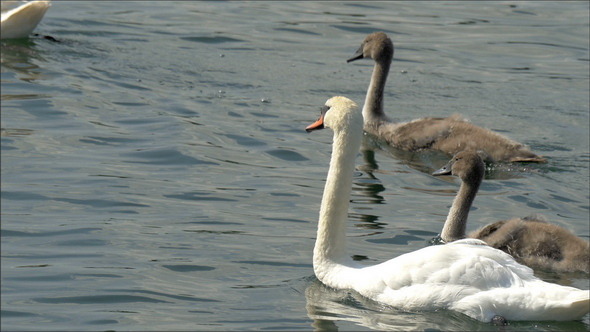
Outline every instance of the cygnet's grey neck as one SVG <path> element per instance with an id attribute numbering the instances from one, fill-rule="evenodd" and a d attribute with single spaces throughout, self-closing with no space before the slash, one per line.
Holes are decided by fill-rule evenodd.
<path id="1" fill-rule="evenodd" d="M 383 101 L 384 89 L 390 68 L 391 62 L 391 58 L 386 59 L 376 60 L 366 97 L 362 113 L 366 123 L 379 122 L 383 121 L 387 119 L 383 109 Z"/>
<path id="2" fill-rule="evenodd" d="M 481 181 L 475 181 L 475 183 L 470 183 L 466 181 L 463 181 L 450 209 L 441 234 L 442 241 L 449 242 L 464 238 L 466 233 L 466 225 L 469 212 L 480 185 Z"/>

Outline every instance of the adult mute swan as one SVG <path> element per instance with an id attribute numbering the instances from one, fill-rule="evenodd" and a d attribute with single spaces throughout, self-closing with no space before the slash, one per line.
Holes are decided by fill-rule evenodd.
<path id="1" fill-rule="evenodd" d="M 408 122 L 394 123 L 385 115 L 383 107 L 384 90 L 394 52 L 394 46 L 390 38 L 384 32 L 375 32 L 367 36 L 353 57 L 346 61 L 349 62 L 364 58 L 374 59 L 375 63 L 363 109 L 364 123 L 364 130 L 380 139 L 397 148 L 410 151 L 426 149 L 438 150 L 451 155 L 468 148 L 485 151 L 487 162 L 545 162 L 546 160 L 530 151 L 528 147 L 490 130 L 474 125 L 456 114 L 446 118 L 425 117 Z"/>
<path id="2" fill-rule="evenodd" d="M 471 233 L 467 237 L 481 239 L 491 246 L 499 249 L 508 253 L 524 264 L 530 267 L 561 272 L 571 272 L 578 271 L 590 273 L 590 243 L 576 236 L 563 227 L 548 223 L 543 218 L 536 216 L 523 217 L 495 222 Z M 451 242 L 466 237 L 466 225 L 470 208 L 484 176 L 484 163 L 476 151 L 464 151 L 457 154 L 444 166 L 432 174 L 436 176 L 453 174 L 461 179 L 461 186 L 454 200 L 441 233 L 441 239 L 446 242 Z"/>
<path id="3" fill-rule="evenodd" d="M 472 239 L 459 240 L 448 244 L 428 247 L 402 255 L 377 265 L 364 266 L 353 260 L 346 252 L 346 224 L 356 155 L 359 150 L 363 133 L 363 117 L 356 104 L 348 98 L 337 96 L 327 101 L 318 120 L 306 128 L 308 132 L 326 127 L 333 129 L 333 148 L 319 215 L 317 237 L 313 253 L 313 265 L 315 274 L 320 281 L 329 287 L 353 290 L 370 299 L 404 310 L 421 310 L 452 309 L 484 322 L 489 322 L 496 319 L 545 321 L 550 320 L 576 320 L 590 311 L 590 295 L 588 291 L 545 282 L 535 277 L 531 269 L 516 262 L 510 255 L 486 245 L 483 241 Z"/>
<path id="4" fill-rule="evenodd" d="M 1 23 L 0 36 L 1 39 L 8 39 L 25 38 L 32 33 L 35 28 L 42 19 L 47 10 L 51 6 L 50 1 L 33 1 L 20 4 L 16 1 L 2 1 Z"/>

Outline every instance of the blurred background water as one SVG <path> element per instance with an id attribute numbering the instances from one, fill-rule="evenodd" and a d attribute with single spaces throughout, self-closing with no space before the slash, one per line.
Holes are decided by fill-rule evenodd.
<path id="1" fill-rule="evenodd" d="M 319 206 L 330 155 L 331 134 L 327 131 L 307 134 L 302 129 L 317 118 L 319 108 L 332 95 L 345 95 L 362 104 L 372 68 L 371 60 L 346 63 L 368 33 L 383 30 L 395 41 L 395 56 L 385 98 L 386 112 L 397 120 L 461 113 L 475 123 L 508 135 L 550 159 L 545 165 L 500 165 L 489 170 L 470 217 L 468 231 L 501 219 L 539 213 L 587 240 L 590 236 L 589 131 L 589 2 L 195 2 L 55 1 L 36 31 L 41 35 L 27 40 L 1 41 L 1 94 L 2 330 L 488 330 L 497 328 L 452 312 L 400 312 L 366 300 L 353 293 L 328 289 L 314 278 L 311 261 Z M 366 140 L 375 151 L 357 159 L 349 227 L 350 253 L 371 264 L 423 247 L 439 233 L 459 182 L 452 177 L 434 178 L 428 174 L 446 162 L 446 155 L 401 153 Z M 580 322 L 513 322 L 502 331 L 589 330 L 588 315 Z M 546 280 L 589 290 L 588 275 L 539 273 Z M 43 39 L 48 34 L 61 42 Z"/>

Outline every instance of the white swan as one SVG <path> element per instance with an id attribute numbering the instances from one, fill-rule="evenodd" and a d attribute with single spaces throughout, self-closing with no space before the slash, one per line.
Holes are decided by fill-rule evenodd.
<path id="1" fill-rule="evenodd" d="M 572 272 L 577 271 L 590 273 L 590 243 L 576 236 L 566 229 L 557 225 L 548 223 L 539 216 L 531 216 L 523 218 L 516 218 L 495 222 L 469 234 L 468 237 L 480 239 L 492 246 L 508 253 L 524 264 L 530 267 L 561 272 Z M 459 190 L 454 200 L 441 233 L 441 239 L 446 242 L 466 238 L 466 224 L 470 208 L 484 176 L 484 163 L 476 151 L 464 151 L 457 154 L 444 166 L 432 174 L 436 176 L 452 174 L 459 177 L 462 182 Z"/>
<path id="2" fill-rule="evenodd" d="M 452 155 L 467 148 L 485 151 L 487 162 L 546 162 L 545 159 L 533 153 L 524 145 L 492 131 L 472 124 L 457 114 L 446 118 L 438 118 L 426 117 L 403 123 L 394 123 L 385 114 L 383 108 L 384 89 L 394 53 L 394 47 L 390 38 L 383 32 L 375 32 L 367 36 L 353 57 L 346 61 L 349 62 L 364 58 L 370 58 L 374 60 L 375 64 L 366 96 L 363 113 L 365 123 L 364 127 L 365 131 L 383 140 L 396 148 L 411 151 L 426 149 L 438 150 Z"/>
<path id="3" fill-rule="evenodd" d="M 516 262 L 510 255 L 488 246 L 482 241 L 474 239 L 459 240 L 448 244 L 428 247 L 402 255 L 378 265 L 364 266 L 353 260 L 346 252 L 346 225 L 355 159 L 360 147 L 363 129 L 363 117 L 356 104 L 346 97 L 333 97 L 327 101 L 318 121 L 307 127 L 307 132 L 329 126 L 334 131 L 332 155 L 320 209 L 317 236 L 313 256 L 313 265 L 315 274 L 319 280 L 329 287 L 354 290 L 368 298 L 404 310 L 420 310 L 451 309 L 485 322 L 500 316 L 510 320 L 576 320 L 590 311 L 590 295 L 588 291 L 545 282 L 535 277 L 531 269 Z"/>
<path id="4" fill-rule="evenodd" d="M 25 38 L 32 33 L 35 28 L 42 19 L 47 10 L 51 5 L 50 1 L 34 1 L 23 3 L 19 6 L 17 1 L 2 1 L 0 39 L 10 39 Z M 11 8 L 16 6 L 16 8 Z"/>

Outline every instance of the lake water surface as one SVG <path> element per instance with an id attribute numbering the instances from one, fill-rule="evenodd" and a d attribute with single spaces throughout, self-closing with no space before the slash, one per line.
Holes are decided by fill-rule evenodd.
<path id="1" fill-rule="evenodd" d="M 386 113 L 398 120 L 461 113 L 475 123 L 527 144 L 550 161 L 543 165 L 500 165 L 489 169 L 470 216 L 468 231 L 498 220 L 537 213 L 587 239 L 590 235 L 589 2 L 273 2 L 55 1 L 35 32 L 55 37 L 60 43 L 37 37 L 24 41 L 1 41 L 1 128 L 2 330 L 429 330 L 500 330 L 453 312 L 403 312 L 386 308 L 352 293 L 325 288 L 313 275 L 312 256 L 319 206 L 330 155 L 331 134 L 328 130 L 308 134 L 302 129 L 317 118 L 320 106 L 333 95 L 344 95 L 362 104 L 372 68 L 371 60 L 346 63 L 368 33 L 381 29 L 393 39 L 396 49 L 385 98 Z M 451 177 L 435 178 L 428 174 L 446 162 L 443 155 L 399 153 L 367 139 L 375 151 L 358 158 L 348 229 L 350 252 L 371 264 L 426 246 L 440 231 L 459 182 Z M 588 331 L 590 316 L 578 322 L 513 322 L 501 331 Z M 589 290 L 588 275 L 537 273 L 542 279 Z"/>

